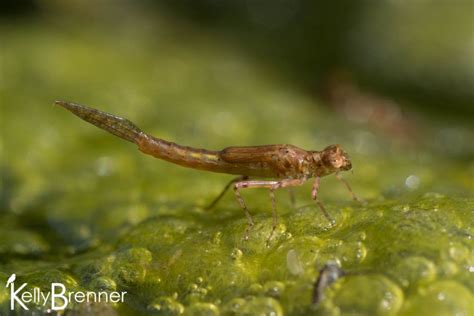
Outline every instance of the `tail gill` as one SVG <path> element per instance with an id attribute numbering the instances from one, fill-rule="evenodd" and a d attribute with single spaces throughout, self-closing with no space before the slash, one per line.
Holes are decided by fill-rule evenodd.
<path id="1" fill-rule="evenodd" d="M 55 101 L 55 104 L 63 107 L 82 119 L 92 124 L 117 136 L 133 143 L 137 143 L 140 135 L 143 133 L 139 128 L 130 121 L 126 119 L 107 113 L 82 105 L 70 102 L 62 101 Z"/>

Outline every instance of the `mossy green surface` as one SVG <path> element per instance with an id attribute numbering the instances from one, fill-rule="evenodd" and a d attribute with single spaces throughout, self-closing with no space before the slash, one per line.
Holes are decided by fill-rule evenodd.
<path id="1" fill-rule="evenodd" d="M 13 273 L 18 280 L 45 289 L 53 282 L 64 282 L 71 291 L 84 290 L 127 291 L 125 305 L 70 305 L 70 309 L 80 314 L 233 315 L 474 315 L 474 196 L 473 129 L 434 122 L 417 127 L 419 138 L 407 146 L 362 124 L 348 121 L 264 69 L 235 47 L 165 18 L 152 28 L 144 22 L 128 18 L 117 29 L 100 24 L 80 25 L 56 19 L 1 24 L 6 43 L 2 50 L 0 168 L 2 180 L 0 204 L 0 285 Z M 355 172 L 344 174 L 356 193 L 368 202 L 365 206 L 351 201 L 343 186 L 331 176 L 322 180 L 320 198 L 336 222 L 331 225 L 310 199 L 310 184 L 297 189 L 297 207 L 291 207 L 286 191 L 277 193 L 280 222 L 272 240 L 266 244 L 272 225 L 269 194 L 263 189 L 243 193 L 256 223 L 247 242 L 242 239 L 248 222 L 230 192 L 212 211 L 203 210 L 231 177 L 186 169 L 141 154 L 135 147 L 85 123 L 51 103 L 58 98 L 79 102 L 128 118 L 153 135 L 187 145 L 215 149 L 233 145 L 289 143 L 308 149 L 321 149 L 332 143 L 340 143 L 352 156 Z M 310 303 L 314 284 L 321 268 L 330 260 L 338 261 L 347 274 L 325 291 L 326 299 L 315 307 Z M 0 286 L 0 312 L 8 313 L 9 293 Z M 44 312 L 46 307 L 30 306 Z"/>

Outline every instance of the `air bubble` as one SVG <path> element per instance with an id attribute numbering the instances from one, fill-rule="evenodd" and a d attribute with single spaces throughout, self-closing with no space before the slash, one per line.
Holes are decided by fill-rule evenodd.
<path id="1" fill-rule="evenodd" d="M 421 283 L 428 283 L 432 281 L 436 278 L 436 267 L 434 263 L 426 258 L 419 256 L 413 256 L 407 258 L 403 260 L 397 265 L 392 273 L 394 278 L 405 288 L 412 287 L 416 286 Z"/>
<path id="2" fill-rule="evenodd" d="M 205 303 L 199 302 L 191 305 L 190 307 L 186 309 L 186 314 L 184 315 L 191 316 L 205 315 L 208 316 L 217 316 L 220 314 L 219 310 L 217 306 L 211 303 Z"/>
<path id="3" fill-rule="evenodd" d="M 277 281 L 270 281 L 266 283 L 265 283 L 263 287 L 263 292 L 264 290 L 265 295 L 270 296 L 275 298 L 279 298 L 284 290 L 285 286 L 284 283 Z"/>
<path id="4" fill-rule="evenodd" d="M 414 175 L 411 175 L 407 177 L 405 181 L 405 185 L 411 190 L 417 190 L 420 184 L 420 180 L 418 176 Z"/>
<path id="5" fill-rule="evenodd" d="M 263 291 L 263 286 L 261 284 L 255 283 L 249 286 L 249 292 L 254 295 L 260 295 Z"/>
<path id="6" fill-rule="evenodd" d="M 466 261 L 469 256 L 469 251 L 466 247 L 459 243 L 457 243 L 451 242 L 449 246 L 448 253 L 449 257 L 458 263 L 462 263 Z"/>
<path id="7" fill-rule="evenodd" d="M 239 260 L 243 255 L 243 254 L 242 250 L 238 248 L 234 248 L 231 253 L 231 258 L 235 260 Z"/>
<path id="8" fill-rule="evenodd" d="M 334 293 L 333 302 L 339 309 L 341 314 L 368 315 L 396 315 L 403 304 L 404 297 L 401 289 L 393 282 L 384 276 L 378 275 L 359 275 L 355 276 L 350 276 L 346 277 L 339 289 Z"/>
<path id="9" fill-rule="evenodd" d="M 431 284 L 417 295 L 413 296 L 404 304 L 403 315 L 473 315 L 474 311 L 474 306 L 471 293 L 466 287 L 454 281 L 445 280 L 447 281 L 439 281 Z"/>
<path id="10" fill-rule="evenodd" d="M 153 312 L 157 312 L 160 314 L 173 316 L 175 315 L 179 315 L 183 314 L 184 310 L 184 306 L 177 301 L 172 297 L 161 297 L 152 301 L 147 307 L 148 310 Z"/>

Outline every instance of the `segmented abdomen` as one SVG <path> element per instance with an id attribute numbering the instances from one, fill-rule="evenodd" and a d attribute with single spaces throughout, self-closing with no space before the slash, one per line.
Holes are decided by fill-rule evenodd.
<path id="1" fill-rule="evenodd" d="M 157 158 L 163 159 L 183 166 L 210 171 L 218 165 L 220 160 L 219 153 L 220 152 L 183 146 L 154 137 L 143 133 L 137 140 L 137 144 L 140 150 Z"/>
<path id="2" fill-rule="evenodd" d="M 242 163 L 230 163 L 221 158 L 221 151 L 214 151 L 184 146 L 171 142 L 166 141 L 143 133 L 139 138 L 137 142 L 140 150 L 145 153 L 164 160 L 186 167 L 220 173 L 253 176 L 272 177 L 276 176 L 275 172 L 268 168 L 265 163 L 254 162 Z"/>
<path id="3" fill-rule="evenodd" d="M 268 162 L 262 161 L 256 155 L 254 160 L 250 159 L 242 159 L 245 161 L 228 161 L 228 150 L 216 151 L 183 146 L 157 138 L 147 134 L 130 121 L 126 119 L 86 106 L 70 102 L 60 101 L 55 101 L 56 104 L 62 106 L 84 120 L 119 137 L 136 144 L 142 152 L 153 156 L 185 167 L 221 173 L 225 173 L 241 175 L 267 177 L 278 177 L 279 173 Z M 253 155 L 246 155 L 249 158 Z"/>

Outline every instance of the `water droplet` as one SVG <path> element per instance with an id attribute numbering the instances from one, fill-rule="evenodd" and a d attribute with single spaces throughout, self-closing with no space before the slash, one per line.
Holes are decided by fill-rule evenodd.
<path id="1" fill-rule="evenodd" d="M 444 281 L 438 281 L 431 284 L 426 288 L 415 295 L 410 297 L 404 305 L 404 315 L 472 315 L 473 308 L 472 301 L 472 295 L 468 289 L 455 281 L 446 280 Z"/>
<path id="2" fill-rule="evenodd" d="M 259 295 L 263 292 L 263 288 L 261 284 L 255 283 L 251 285 L 250 284 L 249 291 L 250 293 L 255 295 Z"/>
<path id="3" fill-rule="evenodd" d="M 242 249 L 241 251 L 239 248 L 234 248 L 231 253 L 231 258 L 235 260 L 239 260 L 243 255 Z"/>
<path id="4" fill-rule="evenodd" d="M 448 253 L 449 257 L 458 263 L 462 263 L 466 261 L 468 259 L 469 255 L 469 251 L 466 247 L 459 243 L 451 242 L 449 246 Z"/>
<path id="5" fill-rule="evenodd" d="M 177 301 L 172 297 L 161 297 L 152 301 L 147 307 L 148 310 L 153 312 L 157 312 L 164 315 L 179 315 L 183 314 L 184 310 L 184 306 Z"/>
<path id="6" fill-rule="evenodd" d="M 420 184 L 420 178 L 415 175 L 411 175 L 407 177 L 405 181 L 405 185 L 411 190 L 417 190 Z"/>
<path id="7" fill-rule="evenodd" d="M 404 297 L 401 289 L 392 281 L 384 276 L 378 275 L 358 275 L 354 276 L 348 276 L 343 279 L 343 285 L 337 289 L 333 296 L 333 302 L 340 310 L 341 315 L 351 314 L 352 315 L 396 315 L 402 306 Z"/>
<path id="8" fill-rule="evenodd" d="M 444 261 L 440 263 L 438 267 L 439 274 L 442 276 L 452 276 L 456 275 L 459 271 L 458 267 L 454 262 L 450 261 Z"/>
<path id="9" fill-rule="evenodd" d="M 242 298 L 234 298 L 225 305 L 224 310 L 224 314 L 227 315 L 237 315 L 241 314 L 239 312 L 246 303 L 246 300 Z"/>
<path id="10" fill-rule="evenodd" d="M 283 310 L 279 302 L 273 298 L 267 297 L 254 297 L 248 300 L 243 304 L 239 310 L 239 315 L 255 315 L 276 316 L 283 316 Z"/>
<path id="11" fill-rule="evenodd" d="M 192 283 L 188 286 L 188 290 L 192 292 L 193 291 L 195 291 L 198 287 L 198 285 L 194 283 Z"/>
<path id="12" fill-rule="evenodd" d="M 394 278 L 404 287 L 413 287 L 421 283 L 427 283 L 433 281 L 436 277 L 436 268 L 433 262 L 424 257 L 418 256 L 413 256 L 405 259 L 396 265 L 392 273 Z"/>
<path id="13" fill-rule="evenodd" d="M 117 285 L 116 287 L 116 282 L 112 279 L 108 277 L 104 276 L 100 276 L 102 277 L 97 277 L 92 280 L 89 284 L 89 288 L 90 287 L 95 290 L 102 291 L 116 291 Z"/>
<path id="14" fill-rule="evenodd" d="M 213 316 L 217 316 L 220 314 L 219 310 L 217 306 L 211 303 L 206 303 L 198 302 L 189 306 L 186 311 L 186 315 L 189 316 L 196 316 L 200 315 Z"/>
<path id="15" fill-rule="evenodd" d="M 341 260 L 343 262 L 347 264 L 361 263 L 365 258 L 367 254 L 367 250 L 364 243 L 360 241 L 355 242 L 344 242 L 337 250 L 337 255 Z"/>
<path id="16" fill-rule="evenodd" d="M 269 281 L 264 284 L 263 289 L 265 295 L 270 296 L 275 298 L 279 298 L 281 295 L 285 287 L 284 283 L 277 281 Z"/>

